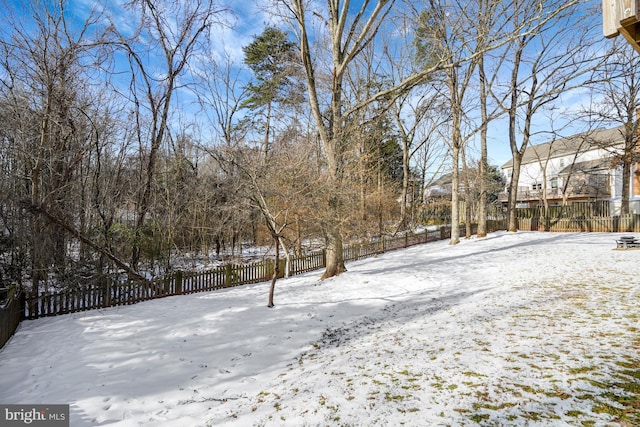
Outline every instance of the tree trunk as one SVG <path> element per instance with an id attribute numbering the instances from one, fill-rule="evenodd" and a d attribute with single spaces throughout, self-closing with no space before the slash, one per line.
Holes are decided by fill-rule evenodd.
<path id="1" fill-rule="evenodd" d="M 516 232 L 518 228 L 517 225 L 517 213 L 516 211 L 518 186 L 522 159 L 526 146 L 525 141 L 519 150 L 516 136 L 518 96 L 520 89 L 518 86 L 518 73 L 525 44 L 526 37 L 519 40 L 518 47 L 515 53 L 514 64 L 511 73 L 510 100 L 510 105 L 508 110 L 509 124 L 509 142 L 512 155 L 512 166 L 513 168 L 511 181 L 508 190 L 508 223 L 507 230 L 510 232 Z"/>
<path id="2" fill-rule="evenodd" d="M 460 241 L 460 225 L 459 202 L 459 161 L 460 149 L 454 137 L 454 141 L 452 149 L 452 159 L 453 157 L 452 166 L 452 184 L 451 207 L 451 230 L 450 245 L 457 245 Z"/>
<path id="3" fill-rule="evenodd" d="M 402 158 L 403 176 L 401 198 L 401 220 L 399 226 L 399 230 L 406 229 L 408 224 L 407 217 L 408 217 L 407 210 L 407 205 L 409 189 L 410 179 L 410 150 L 409 143 L 405 136 L 403 139 L 403 153 Z M 412 207 L 413 205 L 413 194 L 412 196 Z"/>
<path id="4" fill-rule="evenodd" d="M 461 155 L 463 170 L 463 174 L 465 189 L 464 195 L 465 207 L 465 238 L 470 239 L 472 235 L 472 200 L 470 176 L 469 169 L 467 164 L 466 155 L 466 151 L 463 146 L 463 148 L 461 151 Z"/>
<path id="5" fill-rule="evenodd" d="M 543 207 L 541 220 L 543 225 L 543 231 L 549 231 L 549 203 L 547 195 L 548 191 L 547 186 L 547 169 L 548 161 L 546 161 L 544 167 L 540 169 L 542 169 L 542 202 Z"/>
<path id="6" fill-rule="evenodd" d="M 277 279 L 279 275 L 280 254 L 279 249 L 280 244 L 277 236 L 273 236 L 275 244 L 275 260 L 274 271 L 271 282 L 268 300 L 268 307 L 273 309 L 274 305 L 274 299 L 275 287 Z"/>
<path id="7" fill-rule="evenodd" d="M 282 235 L 279 234 L 277 238 L 284 252 L 285 260 L 285 266 L 284 277 L 288 279 L 290 275 L 291 261 L 290 253 L 288 249 L 282 236 Z"/>
<path id="8" fill-rule="evenodd" d="M 507 230 L 510 232 L 515 232 L 518 230 L 517 221 L 517 212 L 516 208 L 517 204 L 517 197 L 518 185 L 520 173 L 522 157 L 518 152 L 512 156 L 513 166 L 512 177 L 508 189 L 508 223 Z"/>
<path id="9" fill-rule="evenodd" d="M 460 167 L 460 152 L 462 144 L 461 127 L 461 123 L 462 107 L 458 101 L 458 79 L 456 70 L 450 70 L 449 87 L 451 100 L 452 116 L 452 145 L 451 149 L 452 153 L 452 168 L 451 223 L 451 230 L 450 245 L 457 245 L 460 241 L 460 222 L 459 201 L 460 175 L 459 177 Z"/>
<path id="10" fill-rule="evenodd" d="M 628 159 L 630 156 L 625 153 L 623 157 L 622 168 L 622 182 L 621 205 L 621 215 L 628 215 L 630 211 L 629 207 L 630 191 L 631 169 L 631 163 Z"/>
<path id="11" fill-rule="evenodd" d="M 336 227 L 332 225 L 328 227 L 327 233 L 326 262 L 326 267 L 325 271 L 321 277 L 322 280 L 338 275 L 346 271 L 344 263 L 342 242 L 342 238 L 341 234 Z"/>
<path id="12" fill-rule="evenodd" d="M 485 238 L 487 234 L 487 198 L 488 200 L 487 188 L 488 184 L 487 179 L 488 153 L 487 146 L 487 126 L 488 122 L 487 103 L 486 78 L 484 67 L 484 57 L 481 55 L 478 60 L 478 65 L 480 81 L 480 101 L 481 117 L 480 148 L 480 155 L 478 175 L 480 180 L 479 185 L 479 191 L 480 195 L 477 216 L 477 238 Z"/>
<path id="13" fill-rule="evenodd" d="M 308 11 L 315 15 L 321 11 L 309 11 L 307 2 L 300 0 L 291 0 L 289 9 L 292 13 L 298 32 L 297 37 L 299 41 L 301 58 L 305 70 L 310 108 L 316 123 L 318 134 L 323 147 L 329 178 L 327 183 L 333 192 L 340 192 L 342 188 L 342 172 L 345 148 L 343 130 L 345 123 L 344 111 L 346 106 L 343 100 L 343 80 L 349 66 L 364 49 L 375 37 L 392 4 L 386 0 L 380 0 L 356 13 L 350 13 L 350 2 L 330 1 L 326 19 L 331 52 L 332 70 L 327 70 L 330 78 L 330 88 L 326 97 L 319 97 L 315 66 L 322 64 L 312 55 L 306 15 Z M 327 268 L 321 278 L 329 278 L 345 271 L 342 249 L 342 238 L 339 228 L 342 219 L 339 210 L 339 196 L 334 193 L 329 202 L 329 217 L 325 220 L 327 224 Z M 320 98 L 330 100 L 330 111 L 326 111 L 326 107 L 321 106 Z M 369 103 L 374 102 L 372 97 Z"/>

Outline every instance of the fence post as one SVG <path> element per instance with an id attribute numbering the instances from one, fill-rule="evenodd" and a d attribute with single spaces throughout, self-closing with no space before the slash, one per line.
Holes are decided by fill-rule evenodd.
<path id="1" fill-rule="evenodd" d="M 272 279 L 274 271 L 274 264 L 273 260 L 269 259 L 265 259 L 265 275 L 264 280 L 267 281 L 271 279 Z"/>
<path id="2" fill-rule="evenodd" d="M 175 273 L 174 277 L 175 283 L 175 291 L 174 291 L 176 295 L 181 295 L 183 291 L 183 274 L 181 270 L 177 270 Z"/>
<path id="3" fill-rule="evenodd" d="M 111 305 L 111 285 L 112 281 L 109 277 L 106 281 L 104 288 L 103 307 L 110 307 Z"/>
<path id="4" fill-rule="evenodd" d="M 27 319 L 28 318 L 27 307 L 27 302 L 26 293 L 23 288 L 20 291 L 20 298 L 21 316 L 21 320 Z"/>
<path id="5" fill-rule="evenodd" d="M 446 238 L 445 226 L 443 224 L 440 228 L 440 240 L 445 240 Z"/>
<path id="6" fill-rule="evenodd" d="M 232 265 L 230 264 L 226 264 L 225 267 L 225 286 L 228 287 L 233 286 L 233 278 Z"/>
<path id="7" fill-rule="evenodd" d="M 28 311 L 29 315 L 29 319 L 36 319 L 39 317 L 38 314 L 39 310 L 38 305 L 38 296 L 37 292 L 30 291 L 27 300 Z"/>

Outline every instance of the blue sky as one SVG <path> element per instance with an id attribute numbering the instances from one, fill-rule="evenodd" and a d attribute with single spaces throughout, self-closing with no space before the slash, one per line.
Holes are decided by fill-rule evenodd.
<path id="1" fill-rule="evenodd" d="M 243 56 L 242 47 L 251 42 L 254 36 L 260 34 L 266 23 L 273 22 L 273 17 L 267 13 L 254 1 L 243 1 L 223 0 L 233 13 L 221 15 L 227 25 L 216 25 L 212 32 L 212 45 L 220 49 L 224 49 L 238 64 L 242 64 Z M 491 124 L 489 155 L 491 163 L 500 166 L 511 158 L 507 137 L 507 123 L 503 120 L 498 120 Z M 108 6 L 110 13 L 117 22 L 119 27 L 125 28 L 136 23 L 122 7 L 123 0 L 105 1 Z M 101 4 L 93 0 L 68 0 L 68 12 L 77 16 L 78 20 L 82 21 L 96 4 Z M 583 102 L 585 92 L 576 91 L 561 98 L 558 103 L 558 108 L 570 111 L 575 110 L 579 104 Z M 541 130 L 548 126 L 547 119 L 541 117 L 536 124 Z M 592 0 L 585 3 L 585 7 L 594 6 L 598 1 Z M 545 136 L 535 137 L 534 142 L 545 142 Z M 15 6 L 20 4 L 20 0 L 10 0 Z M 603 44 L 612 43 L 603 39 Z M 595 29 L 601 34 L 601 28 Z"/>

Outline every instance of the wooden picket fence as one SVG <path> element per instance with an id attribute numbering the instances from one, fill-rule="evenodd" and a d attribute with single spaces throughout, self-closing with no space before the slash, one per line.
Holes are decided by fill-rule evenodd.
<path id="1" fill-rule="evenodd" d="M 186 272 L 178 271 L 162 278 L 145 281 L 128 281 L 118 282 L 107 280 L 103 284 L 63 290 L 55 292 L 45 292 L 38 295 L 27 295 L 24 304 L 24 318 L 31 319 L 123 305 L 128 305 L 163 297 L 215 290 L 271 280 L 274 270 L 274 260 L 268 259 L 262 262 L 251 264 L 228 264 L 211 270 L 200 272 Z M 347 245 L 343 249 L 344 261 L 354 261 L 386 252 L 432 241 L 450 238 L 450 227 L 441 227 L 437 229 L 416 233 L 403 233 L 394 237 L 382 237 L 369 242 Z M 289 275 L 292 276 L 324 268 L 326 264 L 326 252 L 321 250 L 298 256 L 290 256 Z M 280 277 L 285 277 L 285 260 L 281 258 Z M 495 223 L 494 228 L 504 226 Z"/>
<path id="2" fill-rule="evenodd" d="M 186 272 L 178 271 L 162 278 L 145 281 L 129 281 L 117 282 L 108 279 L 103 284 L 70 289 L 54 292 L 45 292 L 35 296 L 30 294 L 25 300 L 25 318 L 30 319 L 123 305 L 128 305 L 163 297 L 215 290 L 269 280 L 272 276 L 274 270 L 273 261 L 267 259 L 265 262 L 245 265 L 228 264 L 212 270 L 197 272 Z"/>
<path id="3" fill-rule="evenodd" d="M 230 264 L 202 272 L 176 272 L 163 278 L 144 281 L 128 281 L 118 282 L 107 280 L 103 284 L 32 295 L 26 295 L 17 290 L 4 306 L 0 306 L 0 349 L 17 328 L 21 319 L 31 319 L 123 305 L 128 305 L 163 297 L 215 290 L 271 280 L 274 270 L 274 261 L 268 259 L 262 262 L 251 264 Z M 370 257 L 386 252 L 432 241 L 448 239 L 450 235 L 450 227 L 442 227 L 438 229 L 415 233 L 405 233 L 392 237 L 385 236 L 368 242 L 346 245 L 343 249 L 344 260 L 348 262 Z M 549 219 L 547 231 L 555 232 L 623 232 L 640 232 L 640 214 L 617 217 L 592 217 Z M 322 250 L 290 257 L 289 275 L 292 276 L 324 268 L 326 264 L 326 252 Z M 518 217 L 518 230 L 544 231 L 542 220 L 533 216 L 528 218 Z M 488 221 L 487 232 L 506 229 L 506 220 Z M 280 277 L 284 276 L 285 260 L 281 258 Z M 475 226 L 472 231 L 475 235 Z"/>
<path id="4" fill-rule="evenodd" d="M 118 282 L 107 280 L 103 284 L 50 292 L 45 292 L 38 295 L 27 295 L 22 297 L 22 314 L 24 318 L 31 319 L 123 305 L 128 305 L 163 297 L 215 290 L 271 280 L 274 270 L 274 261 L 268 259 L 262 262 L 251 264 L 229 264 L 211 270 L 200 272 L 186 272 L 178 271 L 162 278 L 145 281 L 128 281 Z M 439 229 L 415 233 L 405 233 L 392 237 L 385 236 L 371 241 L 347 245 L 342 249 L 345 262 L 354 261 L 398 249 L 433 241 L 450 238 L 450 227 L 440 227 Z M 557 232 L 573 232 L 577 231 L 608 232 L 623 231 L 640 232 L 640 215 L 630 215 L 619 217 L 601 217 L 549 219 L 548 224 L 548 231 Z M 296 256 L 290 256 L 289 275 L 292 276 L 324 268 L 326 264 L 326 252 L 322 250 Z M 531 218 L 518 218 L 518 230 L 545 230 L 540 218 Z M 488 221 L 488 232 L 505 229 L 505 220 Z M 14 327 L 5 319 L 0 319 L 0 323 L 3 331 Z M 284 277 L 285 267 L 285 260 L 281 258 L 280 277 Z"/>
<path id="5" fill-rule="evenodd" d="M 14 333 L 20 322 L 23 314 L 24 300 L 24 296 L 18 287 L 14 285 L 7 289 L 6 301 L 4 304 L 0 304 L 0 347 L 1 349 L 4 345 Z M 5 298 L 0 298 L 1 301 Z"/>
<path id="6" fill-rule="evenodd" d="M 525 231 L 575 232 L 640 232 L 640 215 L 630 215 L 612 217 L 608 216 L 598 217 L 551 218 L 547 219 L 537 217 L 525 218 L 518 218 L 518 229 Z"/>
<path id="7" fill-rule="evenodd" d="M 546 216 L 550 218 L 580 218 L 607 217 L 611 215 L 611 202 L 607 200 L 601 200 L 599 201 L 574 201 L 567 205 L 563 206 L 549 206 L 547 212 Z M 539 207 L 521 208 L 517 209 L 518 218 L 531 218 L 540 217 L 543 212 L 543 206 L 537 206 Z"/>

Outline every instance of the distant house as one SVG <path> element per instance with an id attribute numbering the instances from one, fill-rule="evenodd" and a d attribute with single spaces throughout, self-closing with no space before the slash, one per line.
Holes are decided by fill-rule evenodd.
<path id="1" fill-rule="evenodd" d="M 430 201 L 441 199 L 450 199 L 452 191 L 452 173 L 446 173 L 435 180 L 426 187 L 424 192 L 425 200 Z M 466 182 L 464 172 L 460 170 L 459 181 L 459 193 L 463 195 L 466 191 Z M 477 171 L 474 169 L 469 169 L 470 179 L 473 185 L 477 179 Z"/>
<path id="2" fill-rule="evenodd" d="M 565 202 L 599 200 L 608 200 L 619 209 L 622 187 L 622 168 L 616 164 L 615 154 L 621 152 L 624 140 L 622 131 L 623 127 L 608 129 L 600 129 L 571 136 L 528 147 L 523 157 L 518 189 L 518 207 L 534 207 L 542 203 L 545 197 L 549 205 L 559 205 Z M 640 170 L 636 164 L 632 169 L 632 175 L 630 185 L 630 211 L 640 215 Z M 510 182 L 513 171 L 513 164 L 511 159 L 501 167 L 506 183 Z M 507 192 L 500 194 L 500 202 L 507 203 Z"/>
<path id="3" fill-rule="evenodd" d="M 452 173 L 447 173 L 430 183 L 430 185 L 425 188 L 424 194 L 426 200 L 432 200 L 444 197 L 450 197 L 452 189 Z"/>

